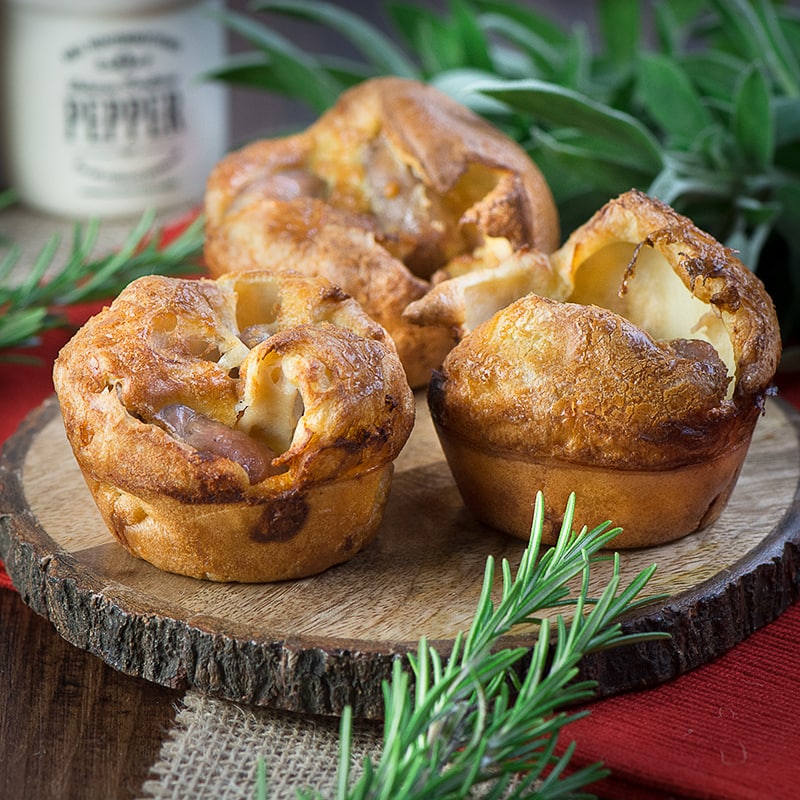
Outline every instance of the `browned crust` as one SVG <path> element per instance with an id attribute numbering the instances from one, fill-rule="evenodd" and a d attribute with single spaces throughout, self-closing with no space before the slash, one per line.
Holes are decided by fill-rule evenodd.
<path id="1" fill-rule="evenodd" d="M 484 520 L 516 535 L 527 536 L 519 515 L 530 510 L 536 489 L 545 489 L 548 502 L 561 509 L 572 490 L 594 514 L 606 513 L 627 530 L 623 547 L 666 541 L 708 524 L 723 507 L 733 487 L 780 357 L 780 337 L 774 307 L 761 282 L 726 248 L 669 207 L 634 190 L 610 201 L 548 259 L 561 279 L 557 300 L 530 293 L 511 303 L 464 337 L 434 374 L 427 392 L 432 415 L 466 503 Z M 586 277 L 579 292 L 577 274 L 587 265 L 593 280 L 605 281 L 596 295 L 608 300 L 611 309 L 572 299 L 597 289 Z M 625 309 L 672 333 L 657 339 L 614 309 Z M 442 312 L 463 319 L 465 291 L 441 292 L 455 301 Z M 647 249 L 659 253 L 658 268 L 640 266 Z M 679 314 L 664 313 L 663 304 L 682 303 Z M 691 325 L 708 332 L 709 341 L 695 337 Z M 617 253 L 632 253 L 627 264 L 615 261 Z"/>
<path id="2" fill-rule="evenodd" d="M 393 467 L 388 464 L 346 479 L 317 484 L 249 502 L 217 502 L 190 504 L 160 494 L 139 496 L 87 477 L 87 484 L 103 517 L 114 536 L 129 552 L 163 570 L 214 581 L 267 582 L 306 577 L 348 560 L 369 544 L 377 532 L 385 505 Z"/>
<path id="3" fill-rule="evenodd" d="M 748 449 L 749 437 L 715 459 L 662 470 L 615 469 L 571 463 L 549 458 L 526 458 L 488 450 L 438 426 L 437 431 L 465 504 L 478 519 L 496 529 L 525 540 L 530 538 L 536 493 L 541 490 L 544 502 L 543 544 L 555 544 L 570 496 L 575 493 L 574 528 L 593 527 L 605 518 L 623 530 L 614 539 L 613 548 L 622 549 L 652 546 L 677 539 L 712 524 L 723 511 L 735 486 Z"/>
<path id="4" fill-rule="evenodd" d="M 502 178 L 496 188 L 468 216 L 491 236 L 508 236 L 515 248 L 526 244 L 549 253 L 559 244 L 558 219 L 550 190 L 540 171 L 518 145 L 480 117 L 433 87 L 404 79 L 391 77 L 371 80 L 344 94 L 335 112 L 340 124 L 348 125 L 356 105 L 372 108 L 383 130 L 420 176 L 441 195 L 453 190 L 471 164 L 481 164 L 498 171 Z M 322 129 L 326 124 L 325 118 L 316 124 Z"/>
<path id="5" fill-rule="evenodd" d="M 219 274 L 232 264 L 239 271 L 259 269 L 265 264 L 273 264 L 282 269 L 290 269 L 309 275 L 319 275 L 342 287 L 391 335 L 411 386 L 426 385 L 433 367 L 439 365 L 454 342 L 453 336 L 441 328 L 424 328 L 403 318 L 403 309 L 428 291 L 428 283 L 412 274 L 408 268 L 379 244 L 363 219 L 351 212 L 336 209 L 319 199 L 303 197 L 290 201 L 256 198 L 227 215 L 225 226 L 208 231 L 205 253 L 210 273 Z"/>
<path id="6" fill-rule="evenodd" d="M 618 240 L 659 251 L 666 257 L 675 272 L 694 296 L 716 309 L 724 318 L 732 340 L 737 364 L 735 392 L 740 399 L 748 401 L 763 392 L 774 376 L 781 353 L 780 333 L 773 302 L 760 279 L 739 260 L 734 252 L 697 227 L 692 221 L 660 201 L 636 190 L 630 190 L 606 204 L 589 221 L 572 233 L 564 244 L 552 257 L 556 267 L 567 277 L 596 250 L 608 242 L 609 232 Z M 627 280 L 636 280 L 636 260 L 629 265 Z"/>
<path id="7" fill-rule="evenodd" d="M 449 355 L 440 373 L 435 373 L 429 388 L 430 405 L 438 423 L 496 451 L 554 457 L 569 462 L 623 468 L 668 468 L 715 456 L 739 440 L 741 424 L 751 429 L 758 408 L 741 417 L 733 402 L 725 399 L 728 382 L 724 366 L 708 345 L 702 351 L 707 360 L 698 360 L 693 351 L 687 356 L 653 340 L 626 320 L 604 309 L 557 302 L 531 294 L 505 309 L 464 339 Z"/>
<path id="8" fill-rule="evenodd" d="M 62 350 L 54 366 L 54 382 L 71 447 L 106 519 L 124 545 L 140 529 L 149 533 L 138 538 L 135 553 L 158 565 L 165 540 L 178 537 L 173 547 L 186 553 L 185 569 L 176 560 L 174 571 L 197 574 L 191 563 L 192 542 L 207 529 L 206 517 L 217 518 L 216 539 L 203 544 L 203 559 L 213 559 L 206 550 L 217 548 L 214 558 L 242 563 L 230 550 L 237 545 L 224 533 L 224 519 L 256 540 L 290 495 L 336 498 L 336 491 L 318 488 L 341 482 L 340 498 L 354 504 L 360 487 L 369 494 L 360 503 L 382 508 L 386 487 L 383 479 L 358 481 L 363 474 L 384 474 L 409 437 L 414 418 L 414 400 L 391 339 L 352 299 L 327 281 L 286 273 L 249 272 L 212 281 L 146 277 L 134 282 L 107 308 L 88 322 Z M 262 428 L 293 412 L 274 406 L 274 381 L 279 380 L 301 399 L 299 422 L 291 418 L 284 425 L 291 440 L 272 459 L 267 475 L 254 479 L 233 452 L 201 449 L 167 431 L 155 415 L 173 404 L 185 405 L 212 421 L 256 438 L 259 448 L 273 448 Z M 358 524 L 343 505 L 339 523 L 327 537 L 366 543 L 376 522 L 364 511 Z M 297 552 L 282 561 L 271 548 L 262 552 L 272 562 L 241 573 L 225 572 L 225 580 L 251 580 L 251 574 L 297 574 Z M 271 325 L 271 334 L 250 348 L 243 343 L 240 328 L 263 320 Z M 297 529 L 313 544 L 323 534 L 312 513 Z M 340 560 L 342 549 L 328 542 L 326 556 Z M 306 569 L 327 557 L 308 554 Z"/>
<path id="9" fill-rule="evenodd" d="M 283 139 L 256 142 L 226 157 L 209 176 L 206 198 L 207 236 L 206 259 L 211 275 L 256 268 L 293 269 L 330 278 L 355 297 L 392 335 L 412 386 L 424 385 L 453 342 L 452 336 L 439 328 L 416 325 L 403 317 L 403 309 L 429 291 L 428 278 L 451 259 L 471 252 L 489 236 L 507 240 L 511 248 L 532 247 L 549 252 L 558 245 L 558 218 L 552 196 L 539 170 L 515 142 L 439 91 L 418 82 L 395 78 L 380 78 L 365 82 L 343 94 L 334 108 L 301 133 Z M 271 178 L 282 170 L 302 170 L 319 182 L 319 196 L 276 196 Z"/>

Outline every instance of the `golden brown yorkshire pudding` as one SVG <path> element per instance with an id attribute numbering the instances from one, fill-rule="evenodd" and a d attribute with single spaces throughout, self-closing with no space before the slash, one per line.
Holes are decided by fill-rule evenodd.
<path id="1" fill-rule="evenodd" d="M 532 292 L 511 303 L 466 334 L 434 375 L 427 392 L 433 419 L 465 504 L 483 521 L 516 536 L 528 538 L 536 490 L 543 490 L 550 524 L 556 527 L 571 492 L 576 492 L 576 524 L 594 525 L 608 518 L 625 531 L 613 541 L 615 547 L 636 547 L 669 541 L 704 527 L 719 517 L 734 487 L 780 356 L 780 338 L 773 305 L 761 282 L 730 251 L 668 207 L 634 190 L 608 203 L 549 259 L 555 278 L 540 260 L 534 283 L 557 286 L 556 300 Z M 449 291 L 450 304 L 438 299 L 450 322 L 469 318 L 470 291 L 480 296 L 473 283 Z"/>
<path id="2" fill-rule="evenodd" d="M 91 492 L 110 530 L 127 550 L 164 570 L 219 581 L 271 581 L 311 575 L 352 557 L 372 539 L 381 519 L 395 459 L 412 431 L 415 402 L 390 337 L 352 299 L 326 280 L 289 273 L 247 272 L 213 281 L 145 277 L 134 282 L 77 333 L 60 353 L 54 368 L 54 381 L 69 440 Z"/>
<path id="3" fill-rule="evenodd" d="M 539 170 L 517 144 L 473 113 L 432 87 L 400 78 L 376 78 L 345 92 L 335 106 L 306 130 L 291 137 L 256 142 L 225 158 L 210 174 L 206 197 L 206 259 L 211 275 L 257 268 L 290 269 L 325 276 L 351 294 L 393 337 L 412 386 L 424 385 L 454 342 L 445 329 L 420 327 L 403 318 L 404 307 L 429 291 L 431 275 L 440 270 L 462 270 L 466 266 L 493 265 L 523 246 L 549 252 L 558 245 L 558 220 L 552 196 Z"/>

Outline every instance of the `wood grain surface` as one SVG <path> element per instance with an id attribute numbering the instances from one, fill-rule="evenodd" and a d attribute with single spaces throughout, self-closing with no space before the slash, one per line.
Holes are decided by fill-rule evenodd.
<path id="1" fill-rule="evenodd" d="M 410 650 L 423 633 L 445 652 L 457 631 L 468 627 L 479 592 L 487 555 L 517 563 L 524 544 L 479 525 L 463 507 L 420 397 L 418 420 L 412 438 L 399 459 L 384 520 L 377 541 L 351 561 L 310 579 L 272 584 L 217 584 L 164 573 L 128 555 L 112 538 L 101 521 L 70 452 L 54 399 L 32 414 L 4 451 L 2 508 L 10 510 L 0 525 L 0 556 L 27 603 L 50 620 L 65 639 L 101 657 L 117 669 L 173 688 L 196 687 L 233 700 L 310 713 L 337 714 L 348 703 L 360 717 L 380 717 L 382 705 L 380 682 L 390 674 L 392 660 Z M 773 400 L 759 425 L 736 491 L 723 517 L 709 529 L 663 546 L 621 553 L 623 574 L 629 579 L 652 562 L 659 566 L 648 591 L 669 596 L 667 600 L 651 604 L 625 621 L 628 630 L 665 630 L 673 637 L 594 655 L 584 663 L 584 674 L 599 681 L 600 696 L 662 682 L 713 658 L 777 616 L 799 595 L 800 547 L 798 492 L 800 473 L 797 413 Z M 601 568 L 594 577 L 599 587 L 608 576 Z M 530 641 L 524 630 L 514 637 L 514 643 Z"/>
<path id="2" fill-rule="evenodd" d="M 136 796 L 152 764 L 156 761 L 163 740 L 173 723 L 179 692 L 121 673 L 85 651 L 73 647 L 55 632 L 51 624 L 25 606 L 17 593 L 0 590 L 0 685 L 4 685 L 3 708 L 0 718 L 0 796 L 5 800 L 27 800 L 34 798 L 128 800 Z"/>

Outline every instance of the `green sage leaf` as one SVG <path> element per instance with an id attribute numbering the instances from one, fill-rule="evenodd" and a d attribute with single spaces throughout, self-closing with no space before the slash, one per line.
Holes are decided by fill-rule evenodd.
<path id="1" fill-rule="evenodd" d="M 773 108 L 775 123 L 775 147 L 780 147 L 796 143 L 800 155 L 800 98 L 773 98 L 774 103 Z"/>
<path id="2" fill-rule="evenodd" d="M 246 87 L 250 87 L 268 91 L 275 91 L 283 88 L 276 81 L 273 75 L 271 67 L 271 57 L 265 53 L 244 53 L 228 59 L 223 65 L 206 71 L 202 76 L 202 80 L 219 80 L 231 84 Z"/>
<path id="3" fill-rule="evenodd" d="M 660 54 L 650 53 L 641 56 L 638 66 L 639 77 L 638 84 L 638 93 L 647 112 L 678 144 L 687 144 L 712 122 L 712 117 L 686 73 L 674 60 Z"/>
<path id="4" fill-rule="evenodd" d="M 331 106 L 343 88 L 324 70 L 316 59 L 297 47 L 286 38 L 264 25 L 258 24 L 251 18 L 234 12 L 222 11 L 219 16 L 231 30 L 241 35 L 259 49 L 268 58 L 270 71 L 268 90 L 281 92 L 308 105 L 319 114 Z M 233 69 L 239 63 L 234 60 Z"/>
<path id="5" fill-rule="evenodd" d="M 793 97 L 800 97 L 800 59 L 798 51 L 788 37 L 785 27 L 778 15 L 778 9 L 775 3 L 768 0 L 754 0 L 756 11 L 763 24 L 764 34 L 770 46 L 768 50 L 768 57 L 785 88 L 787 94 Z"/>
<path id="6" fill-rule="evenodd" d="M 790 96 L 800 95 L 800 73 L 794 53 L 786 41 L 775 13 L 774 5 L 766 0 L 710 0 L 719 15 L 725 32 L 729 37 L 735 49 L 749 62 L 763 61 L 780 87 Z"/>
<path id="7" fill-rule="evenodd" d="M 479 25 L 475 15 L 464 0 L 449 0 L 459 38 L 462 44 L 464 66 L 481 70 L 492 71 L 494 66 L 490 53 L 490 48 L 488 40 L 484 32 Z"/>
<path id="8" fill-rule="evenodd" d="M 307 0 L 293 0 L 286 2 L 279 0 L 270 0 L 255 4 L 254 10 L 276 12 L 318 23 L 338 32 L 349 40 L 381 73 L 410 78 L 419 78 L 418 69 L 396 44 L 378 28 L 364 20 L 361 16 L 347 10 L 341 6 L 330 3 Z"/>
<path id="9" fill-rule="evenodd" d="M 519 48 L 527 55 L 534 66 L 537 74 L 529 74 L 525 77 L 538 77 L 544 79 L 552 79 L 556 71 L 563 62 L 562 52 L 559 48 L 555 47 L 545 38 L 516 20 L 505 15 L 492 13 L 482 15 L 479 20 L 482 26 L 491 36 L 506 40 Z"/>
<path id="10" fill-rule="evenodd" d="M 492 73 L 470 68 L 460 68 L 439 73 L 429 81 L 430 85 L 438 89 L 462 104 L 470 108 L 477 113 L 494 118 L 508 116 L 510 112 L 505 105 L 476 91 L 476 87 L 492 78 Z"/>
<path id="11" fill-rule="evenodd" d="M 721 51 L 707 50 L 702 52 L 688 53 L 680 58 L 680 63 L 692 84 L 708 98 L 713 98 L 729 103 L 734 94 L 742 74 L 749 65 L 747 61 Z"/>
<path id="12" fill-rule="evenodd" d="M 642 188 L 649 183 L 651 173 L 637 168 L 624 159 L 621 148 L 598 147 L 596 140 L 574 135 L 558 137 L 539 131 L 536 137 L 541 148 L 549 153 L 549 157 L 559 162 L 567 170 L 575 175 L 585 187 L 601 187 L 607 191 L 609 195 L 614 195 L 635 187 Z"/>
<path id="13" fill-rule="evenodd" d="M 433 10 L 402 2 L 394 2 L 390 1 L 385 3 L 385 8 L 397 31 L 402 36 L 421 65 L 423 77 L 431 77 L 442 71 L 462 67 L 461 58 L 461 46 L 453 30 L 453 26 L 448 26 Z"/>
<path id="14" fill-rule="evenodd" d="M 570 41 L 564 48 L 564 56 L 561 67 L 554 75 L 554 81 L 563 87 L 583 93 L 591 92 L 591 86 L 589 78 L 591 74 L 591 43 L 589 34 L 585 25 L 576 23 L 573 29 L 573 35 Z"/>
<path id="15" fill-rule="evenodd" d="M 555 51 L 569 44 L 570 35 L 565 28 L 524 4 L 507 0 L 472 0 L 471 4 L 481 12 L 504 17 L 518 24 L 532 35 L 543 42 L 549 43 L 549 47 Z"/>
<path id="16" fill-rule="evenodd" d="M 800 178 L 793 181 L 787 181 L 776 188 L 776 197 L 782 208 L 781 219 L 795 228 L 792 241 L 795 241 L 795 248 L 800 253 L 800 240 L 797 236 L 796 231 L 797 220 L 800 219 Z"/>
<path id="17" fill-rule="evenodd" d="M 657 3 L 653 10 L 653 22 L 659 50 L 670 57 L 675 57 L 682 49 L 685 36 L 679 16 L 674 3 Z"/>
<path id="18" fill-rule="evenodd" d="M 658 172 L 663 163 L 660 143 L 635 117 L 597 102 L 577 92 L 544 81 L 528 80 L 527 81 L 489 82 L 479 85 L 476 90 L 502 101 L 518 112 L 530 115 L 541 123 L 582 130 L 588 135 L 614 143 L 619 149 L 621 158 L 645 172 Z"/>
<path id="19" fill-rule="evenodd" d="M 324 55 L 319 57 L 319 63 L 328 75 L 344 88 L 348 88 L 377 75 L 374 68 L 362 61 L 335 56 Z"/>
<path id="20" fill-rule="evenodd" d="M 607 55 L 613 61 L 624 64 L 629 64 L 635 60 L 638 53 L 641 34 L 641 3 L 637 0 L 600 0 L 598 7 L 599 26 Z"/>
<path id="21" fill-rule="evenodd" d="M 770 90 L 763 72 L 758 66 L 753 66 L 743 75 L 734 100 L 733 131 L 746 163 L 752 164 L 755 169 L 764 170 L 772 161 L 775 144 L 775 120 L 771 105 Z"/>

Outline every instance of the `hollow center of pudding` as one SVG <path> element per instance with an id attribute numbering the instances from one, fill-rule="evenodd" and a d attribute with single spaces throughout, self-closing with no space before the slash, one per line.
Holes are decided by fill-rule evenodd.
<path id="1" fill-rule="evenodd" d="M 264 443 L 278 454 L 283 453 L 290 448 L 299 424 L 305 411 L 304 404 L 293 369 L 302 368 L 297 359 L 282 358 L 273 352 L 260 361 L 258 368 L 248 372 L 248 378 L 240 405 L 237 427 L 248 435 Z"/>
<path id="2" fill-rule="evenodd" d="M 364 150 L 364 186 L 365 200 L 385 237 L 382 243 L 391 254 L 405 263 L 414 274 L 426 279 L 454 258 L 472 253 L 486 243 L 474 225 L 462 225 L 461 220 L 465 212 L 492 192 L 498 184 L 499 172 L 480 163 L 471 163 L 456 183 L 446 192 L 437 192 L 429 181 L 424 180 L 394 149 L 387 137 L 381 133 Z"/>
<path id="3" fill-rule="evenodd" d="M 267 281 L 252 281 L 240 280 L 235 283 L 236 303 L 236 322 L 239 330 L 243 331 L 254 326 L 259 326 L 263 329 L 277 329 L 277 321 L 281 305 L 280 291 L 275 283 Z"/>
<path id="4" fill-rule="evenodd" d="M 219 408 L 220 403 L 203 402 L 193 397 L 191 391 L 171 395 L 154 404 L 158 410 L 152 420 L 175 437 L 201 452 L 226 457 L 242 465 L 254 483 L 283 470 L 273 468 L 269 462 L 289 448 L 305 408 L 295 375 L 289 375 L 280 357 L 273 353 L 267 359 L 255 358 L 246 381 L 240 377 L 240 369 L 254 350 L 263 351 L 261 345 L 277 333 L 281 325 L 283 295 L 276 281 L 238 280 L 221 307 L 221 323 L 212 329 L 201 316 L 188 314 L 180 317 L 172 313 L 155 316 L 151 329 L 152 348 L 165 355 L 168 360 L 176 359 L 184 363 L 207 362 L 204 366 L 189 369 L 189 373 L 219 380 L 219 371 L 243 387 L 244 399 L 234 408 L 234 398 L 229 398 L 230 408 Z M 327 305 L 322 303 L 319 315 L 326 317 Z"/>
<path id="5" fill-rule="evenodd" d="M 615 242 L 604 247 L 582 262 L 574 274 L 574 290 L 567 300 L 576 303 L 604 307 L 624 317 L 647 333 L 656 341 L 667 341 L 677 339 L 697 339 L 706 341 L 712 345 L 727 368 L 729 376 L 734 377 L 736 369 L 732 341 L 722 318 L 713 307 L 694 296 L 661 253 L 651 247 L 641 247 L 631 271 L 629 267 L 637 246 L 626 242 Z"/>

